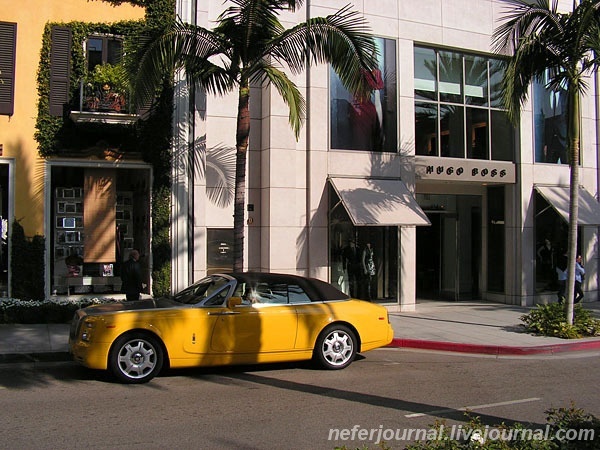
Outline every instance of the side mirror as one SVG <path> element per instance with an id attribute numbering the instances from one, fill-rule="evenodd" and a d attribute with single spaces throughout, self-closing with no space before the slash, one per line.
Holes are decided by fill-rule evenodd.
<path id="1" fill-rule="evenodd" d="M 240 297 L 230 297 L 227 301 L 227 306 L 228 308 L 233 310 L 236 306 L 238 306 L 242 304 L 242 298 Z"/>

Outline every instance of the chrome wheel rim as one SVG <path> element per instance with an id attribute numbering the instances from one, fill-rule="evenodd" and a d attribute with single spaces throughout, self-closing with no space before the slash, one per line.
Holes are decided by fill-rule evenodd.
<path id="1" fill-rule="evenodd" d="M 349 334 L 343 331 L 335 330 L 328 334 L 324 340 L 322 349 L 322 353 L 327 362 L 333 366 L 340 366 L 345 364 L 349 361 L 353 354 L 353 341 Z"/>
<path id="2" fill-rule="evenodd" d="M 146 341 L 137 339 L 127 342 L 121 348 L 118 355 L 118 364 L 120 371 L 128 377 L 134 379 L 140 379 L 145 377 L 154 370 L 157 364 L 157 352 L 153 345 Z"/>

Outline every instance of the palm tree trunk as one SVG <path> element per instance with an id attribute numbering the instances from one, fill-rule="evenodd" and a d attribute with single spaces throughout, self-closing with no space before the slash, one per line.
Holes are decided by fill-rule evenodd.
<path id="1" fill-rule="evenodd" d="M 245 224 L 244 225 L 245 209 L 246 161 L 250 129 L 249 96 L 250 92 L 249 83 L 240 83 L 238 103 L 238 109 L 236 131 L 236 165 L 235 182 L 234 205 L 234 243 L 233 247 L 234 257 L 234 264 L 233 268 L 236 273 L 244 270 L 244 246 Z"/>
<path id="2" fill-rule="evenodd" d="M 568 136 L 569 142 L 570 168 L 570 197 L 568 243 L 568 268 L 566 290 L 566 318 L 569 325 L 573 325 L 574 313 L 574 305 L 575 265 L 577 248 L 578 218 L 579 178 L 580 126 L 580 97 L 577 87 L 572 83 L 568 90 L 569 94 L 568 104 L 569 112 Z"/>

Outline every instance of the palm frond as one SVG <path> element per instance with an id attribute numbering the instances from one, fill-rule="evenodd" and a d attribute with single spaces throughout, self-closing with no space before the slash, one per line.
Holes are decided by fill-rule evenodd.
<path id="1" fill-rule="evenodd" d="M 262 57 L 263 49 L 272 38 L 282 33 L 284 29 L 278 18 L 280 11 L 286 9 L 293 11 L 302 4 L 302 1 L 294 0 L 233 0 L 231 6 L 224 10 L 218 18 L 218 25 L 214 31 L 224 36 L 232 43 L 232 47 L 237 49 L 240 63 L 245 66 Z"/>
<path id="2" fill-rule="evenodd" d="M 265 80 L 272 84 L 277 90 L 285 102 L 289 109 L 289 122 L 297 139 L 306 117 L 306 103 L 304 98 L 296 86 L 288 77 L 284 72 L 269 64 L 264 61 L 259 70 L 255 70 L 255 78 L 251 81 L 257 81 L 256 78 L 261 78 L 261 82 Z"/>
<path id="3" fill-rule="evenodd" d="M 134 100 L 138 105 L 146 103 L 155 95 L 157 89 L 162 83 L 165 76 L 171 76 L 178 69 L 186 69 L 191 82 L 200 84 L 210 93 L 221 94 L 230 91 L 234 83 L 227 71 L 227 63 L 228 47 L 218 34 L 204 28 L 178 22 L 166 30 L 158 37 L 142 40 L 138 51 L 132 56 L 137 72 L 133 85 Z M 219 55 L 222 59 L 220 66 L 212 62 L 211 58 Z"/>
<path id="4" fill-rule="evenodd" d="M 494 30 L 492 47 L 496 53 L 512 55 L 507 65 L 502 84 L 502 97 L 509 119 L 515 124 L 518 120 L 520 111 L 528 99 L 529 87 L 532 81 L 541 79 L 549 68 L 555 68 L 557 72 L 563 72 L 564 54 L 560 40 L 564 38 L 565 25 L 561 15 L 557 11 L 557 0 L 553 0 L 551 6 L 549 0 L 539 0 L 535 3 L 531 4 L 525 0 L 502 0 L 510 9 L 503 17 L 503 22 Z"/>
<path id="5" fill-rule="evenodd" d="M 368 94 L 371 88 L 365 75 L 377 68 L 378 51 L 365 19 L 356 12 L 347 6 L 330 16 L 313 18 L 286 31 L 273 41 L 268 51 L 279 62 L 288 66 L 293 73 L 300 73 L 311 63 L 330 63 L 347 89 L 358 96 Z"/>
<path id="6" fill-rule="evenodd" d="M 560 16 L 557 11 L 558 7 L 558 0 L 552 0 L 552 4 L 547 0 L 538 0 L 534 3 L 524 0 L 501 0 L 506 6 L 506 13 L 503 15 L 502 22 L 494 31 L 492 35 L 492 48 L 495 53 L 511 55 L 520 44 L 521 40 L 525 37 L 550 31 L 560 35 L 564 32 L 560 20 Z"/>

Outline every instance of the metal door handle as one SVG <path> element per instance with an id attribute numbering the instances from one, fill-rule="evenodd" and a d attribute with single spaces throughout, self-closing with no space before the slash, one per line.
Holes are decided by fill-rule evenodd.
<path id="1" fill-rule="evenodd" d="M 229 315 L 235 315 L 240 314 L 240 312 L 232 311 L 224 311 L 222 312 L 209 312 L 208 315 L 220 316 Z"/>

